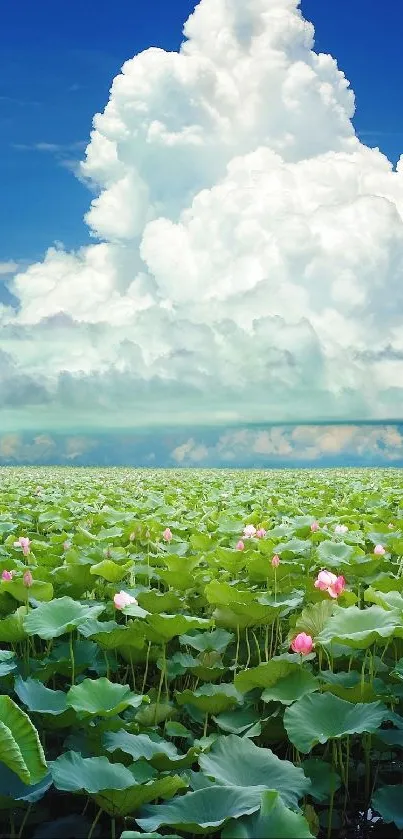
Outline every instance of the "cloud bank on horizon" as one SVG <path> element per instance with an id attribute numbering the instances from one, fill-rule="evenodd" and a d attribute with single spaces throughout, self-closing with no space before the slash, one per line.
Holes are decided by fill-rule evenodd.
<path id="1" fill-rule="evenodd" d="M 170 431 L 159 429 L 143 432 L 105 432 L 81 434 L 51 433 L 12 433 L 0 435 L 0 466 L 43 465 L 84 466 L 130 466 L 154 468 L 167 467 L 249 468 L 349 466 L 361 467 L 366 466 L 403 467 L 403 423 L 399 425 L 373 425 L 243 426 L 232 428 L 177 428 Z"/>
<path id="2" fill-rule="evenodd" d="M 363 145 L 353 132 L 354 95 L 332 56 L 314 53 L 314 27 L 304 20 L 294 0 L 202 0 L 184 26 L 185 39 L 178 54 L 151 47 L 126 63 L 114 81 L 104 113 L 97 115 L 80 173 L 95 192 L 86 219 L 95 243 L 70 253 L 59 246 L 50 248 L 42 261 L 15 275 L 8 285 L 19 307 L 0 305 L 0 423 L 4 432 L 30 428 L 88 428 L 202 424 L 399 418 L 403 415 L 403 159 L 395 168 L 380 151 Z"/>

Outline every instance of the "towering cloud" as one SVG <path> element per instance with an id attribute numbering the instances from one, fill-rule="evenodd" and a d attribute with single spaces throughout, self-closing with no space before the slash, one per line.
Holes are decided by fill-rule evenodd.
<path id="1" fill-rule="evenodd" d="M 173 424 L 196 422 L 390 418 L 403 415 L 403 163 L 394 166 L 378 151 L 359 142 L 353 128 L 354 96 L 345 77 L 332 57 L 314 52 L 314 27 L 303 19 L 296 0 L 202 0 L 184 26 L 185 39 L 178 54 L 152 48 L 126 62 L 113 83 L 105 112 L 97 114 L 81 173 L 96 191 L 86 218 L 95 242 L 73 254 L 51 247 L 43 261 L 16 275 L 9 287 L 19 301 L 18 309 L 0 308 L 1 340 L 0 389 L 3 426 L 43 425 L 44 416 L 54 426 Z"/>

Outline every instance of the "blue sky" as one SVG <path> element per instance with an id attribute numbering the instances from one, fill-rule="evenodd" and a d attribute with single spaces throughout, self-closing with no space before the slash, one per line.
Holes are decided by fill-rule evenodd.
<path id="1" fill-rule="evenodd" d="M 121 462 L 130 432 L 138 436 L 130 451 L 164 465 L 223 464 L 221 440 L 235 429 L 307 427 L 356 427 L 361 433 L 325 435 L 324 452 L 305 433 L 265 438 L 265 451 L 249 457 L 255 438 L 233 447 L 241 463 L 266 465 L 311 457 L 312 462 L 400 462 L 403 407 L 403 172 L 393 171 L 403 150 L 401 31 L 403 27 L 403 6 L 392 0 L 370 5 L 362 0 L 301 0 L 302 14 L 315 25 L 314 53 L 291 0 L 202 1 L 188 30 L 189 48 L 177 61 L 184 23 L 194 9 L 194 0 L 99 3 L 19 0 L 2 8 L 0 70 L 0 462 L 67 461 L 86 458 Z M 332 64 L 314 54 L 332 55 L 355 93 L 354 139 L 351 94 Z M 100 114 L 84 168 L 79 171 L 96 114 Z M 264 50 L 249 46 L 249 33 L 266 38 Z M 145 53 L 153 45 L 172 54 Z M 378 430 L 366 438 L 364 421 Z M 119 78 L 123 63 L 137 57 Z M 167 428 L 172 428 L 175 439 L 167 444 Z M 396 455 L 385 454 L 384 438 Z M 229 43 L 234 55 L 225 63 Z"/>

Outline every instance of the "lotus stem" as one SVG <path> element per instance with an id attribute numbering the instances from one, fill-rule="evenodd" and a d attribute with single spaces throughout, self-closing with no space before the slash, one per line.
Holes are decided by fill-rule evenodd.
<path id="1" fill-rule="evenodd" d="M 239 652 L 240 644 L 240 627 L 238 623 L 237 626 L 237 636 L 236 653 L 234 665 L 234 673 L 236 674 L 238 667 Z"/>
<path id="2" fill-rule="evenodd" d="M 248 654 L 248 655 L 245 667 L 248 670 L 249 666 L 251 658 L 251 652 L 249 638 L 248 631 L 248 627 L 246 627 L 245 633 L 245 637 Z"/>
<path id="3" fill-rule="evenodd" d="M 145 668 L 141 692 L 143 695 L 146 684 L 148 673 L 149 662 L 149 658 L 151 646 L 151 641 L 149 641 L 147 650 Z"/>
<path id="4" fill-rule="evenodd" d="M 70 632 L 69 643 L 70 652 L 71 670 L 71 685 L 73 686 L 75 683 L 75 661 L 74 657 L 73 640 L 73 632 Z"/>
<path id="5" fill-rule="evenodd" d="M 101 807 L 97 813 L 89 831 L 87 839 L 92 839 L 93 834 L 95 830 L 97 824 L 100 818 L 103 811 Z"/>

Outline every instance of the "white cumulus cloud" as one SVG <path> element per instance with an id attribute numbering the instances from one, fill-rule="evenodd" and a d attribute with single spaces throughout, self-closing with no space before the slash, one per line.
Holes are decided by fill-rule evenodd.
<path id="1" fill-rule="evenodd" d="M 360 143 L 353 129 L 354 95 L 332 56 L 314 53 L 314 27 L 303 19 L 296 0 L 202 0 L 184 26 L 185 39 L 178 53 L 151 48 L 127 61 L 113 83 L 105 110 L 97 115 L 80 173 L 95 193 L 86 216 L 95 243 L 74 252 L 50 247 L 44 260 L 15 275 L 9 287 L 20 303 L 17 310 L 0 304 L 0 358 L 1 412 L 4 429 L 47 421 L 47 428 L 65 424 L 133 426 L 228 421 L 299 421 L 394 418 L 403 415 L 403 162 L 394 167 L 383 154 Z M 262 436 L 255 445 L 285 454 L 290 441 L 273 433 L 270 439 Z"/>

